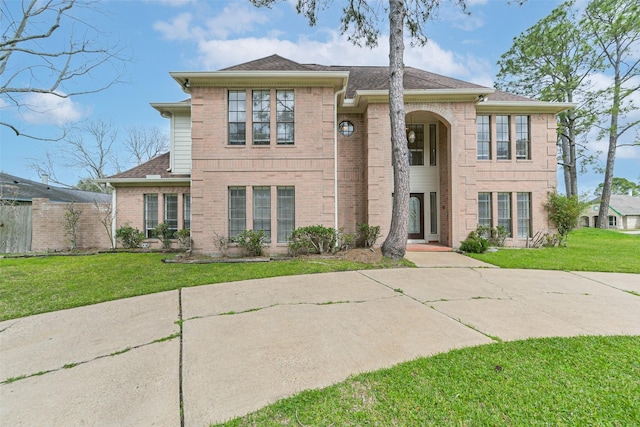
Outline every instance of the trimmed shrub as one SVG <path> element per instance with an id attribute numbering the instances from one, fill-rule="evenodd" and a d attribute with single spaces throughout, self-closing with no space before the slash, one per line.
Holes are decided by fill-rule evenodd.
<path id="1" fill-rule="evenodd" d="M 488 240 L 479 235 L 476 231 L 472 231 L 465 240 L 461 242 L 460 249 L 461 251 L 471 253 L 484 253 L 487 249 L 489 245 Z"/>
<path id="2" fill-rule="evenodd" d="M 124 248 L 138 248 L 142 242 L 145 238 L 145 234 L 136 228 L 132 228 L 127 222 L 124 226 L 122 226 L 116 230 L 116 237 L 121 243 Z"/>
<path id="3" fill-rule="evenodd" d="M 364 223 L 362 224 L 358 224 L 358 228 L 360 233 L 360 237 L 364 238 L 364 244 L 365 248 L 373 247 L 378 238 L 381 236 L 380 231 L 380 226 L 372 226 L 368 224 Z"/>
<path id="4" fill-rule="evenodd" d="M 265 244 L 266 235 L 264 230 L 244 230 L 234 239 L 237 244 L 242 248 L 245 255 L 250 256 L 261 256 L 263 252 Z"/>
<path id="5" fill-rule="evenodd" d="M 169 229 L 169 225 L 164 222 L 157 225 L 154 231 L 154 235 L 161 240 L 163 245 L 163 249 L 171 249 L 171 239 L 173 238 L 174 232 Z"/>
<path id="6" fill-rule="evenodd" d="M 290 254 L 297 255 L 302 252 L 308 252 L 320 254 L 330 251 L 332 247 L 336 242 L 336 233 L 335 229 L 318 225 L 301 227 L 294 230 L 289 240 L 288 246 Z"/>

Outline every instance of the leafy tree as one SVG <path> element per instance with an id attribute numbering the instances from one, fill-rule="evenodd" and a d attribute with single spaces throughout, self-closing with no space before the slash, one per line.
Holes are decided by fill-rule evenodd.
<path id="1" fill-rule="evenodd" d="M 119 68 L 126 60 L 123 48 L 115 44 L 105 44 L 110 38 L 100 33 L 82 13 L 84 9 L 97 12 L 95 2 L 79 0 L 13 0 L 0 2 L 2 36 L 0 41 L 0 99 L 18 110 L 34 108 L 29 99 L 30 95 L 46 95 L 62 98 L 68 98 L 102 91 L 119 82 Z M 48 137 L 25 134 L 16 123 L 3 119 L 0 124 L 13 130 L 16 135 L 41 140 L 60 140 L 65 136 Z M 102 69 L 113 69 L 112 78 L 105 78 L 102 74 L 99 79 L 93 74 Z"/>
<path id="2" fill-rule="evenodd" d="M 640 196 L 640 184 L 637 184 L 624 178 L 615 177 L 612 179 L 611 194 L 624 195 L 628 195 L 630 191 L 633 196 Z M 604 184 L 600 183 L 594 192 L 597 197 L 601 195 Z"/>
<path id="3" fill-rule="evenodd" d="M 568 241 L 568 236 L 571 231 L 577 227 L 580 215 L 588 205 L 586 202 L 581 202 L 577 195 L 567 196 L 561 195 L 555 192 L 550 192 L 545 207 L 549 213 L 549 219 L 556 224 L 558 230 L 559 240 L 558 245 L 567 247 Z"/>
<path id="4" fill-rule="evenodd" d="M 548 15 L 515 39 L 511 48 L 503 54 L 498 62 L 500 68 L 495 85 L 500 89 L 545 101 L 574 102 L 578 103 L 577 108 L 566 111 L 558 115 L 558 142 L 560 154 L 559 163 L 563 167 L 566 192 L 569 196 L 578 194 L 578 165 L 580 160 L 589 161 L 584 155 L 584 146 L 578 143 L 578 136 L 582 134 L 593 124 L 595 117 L 591 104 L 592 98 L 588 92 L 590 85 L 589 77 L 594 71 L 602 69 L 602 61 L 577 24 L 577 12 L 573 9 L 575 1 L 570 0 L 561 4 Z"/>
<path id="5" fill-rule="evenodd" d="M 640 119 L 625 121 L 630 113 L 637 109 L 630 98 L 640 90 L 640 58 L 638 54 L 638 46 L 640 42 L 640 4 L 635 0 L 592 0 L 586 7 L 581 26 L 589 38 L 596 46 L 613 77 L 613 85 L 599 92 L 598 96 L 606 106 L 602 112 L 603 120 L 609 123 L 602 124 L 600 137 L 608 136 L 609 143 L 598 220 L 599 228 L 606 228 L 608 223 L 606 220 L 612 189 L 616 150 L 620 146 L 619 141 L 623 134 L 639 126 Z M 638 138 L 630 145 L 640 145 Z"/>
<path id="6" fill-rule="evenodd" d="M 404 31 L 407 30 L 415 44 L 424 45 L 427 41 L 425 24 L 439 11 L 441 0 L 389 0 L 388 7 L 379 7 L 380 3 L 369 0 L 348 0 L 342 10 L 341 25 L 340 32 L 348 35 L 348 40 L 359 46 L 376 47 L 380 34 L 379 22 L 383 22 L 381 11 L 388 13 L 389 25 L 389 102 L 391 129 L 392 158 L 394 177 L 394 202 L 390 230 L 382 247 L 383 255 L 394 260 L 401 259 L 406 251 L 409 211 L 409 169 L 408 150 L 405 129 L 405 113 L 403 96 L 404 84 L 403 76 L 404 72 Z M 331 0 L 296 0 L 296 11 L 306 17 L 311 26 L 316 25 L 318 12 L 331 6 Z M 268 7 L 283 0 L 249 0 L 258 7 Z M 466 0 L 450 0 L 465 12 L 466 12 Z"/>

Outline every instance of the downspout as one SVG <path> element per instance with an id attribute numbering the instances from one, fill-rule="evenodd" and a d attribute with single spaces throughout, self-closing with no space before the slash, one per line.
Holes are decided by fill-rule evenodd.
<path id="1" fill-rule="evenodd" d="M 116 191 L 118 190 L 109 183 L 107 183 L 107 186 L 112 188 L 113 189 L 112 196 L 112 221 L 111 225 L 112 233 L 111 237 L 112 239 L 112 249 L 116 249 L 116 223 L 117 207 L 116 202 L 117 198 L 116 197 Z"/>
<path id="2" fill-rule="evenodd" d="M 334 96 L 334 201 L 335 205 L 334 214 L 334 229 L 337 236 L 338 230 L 338 142 L 338 124 L 337 120 L 338 110 L 338 97 L 346 92 L 346 85 L 341 90 L 337 91 Z M 337 238 L 336 243 L 337 245 Z"/>

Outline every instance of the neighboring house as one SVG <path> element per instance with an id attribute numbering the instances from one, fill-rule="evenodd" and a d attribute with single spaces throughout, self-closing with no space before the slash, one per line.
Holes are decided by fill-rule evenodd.
<path id="1" fill-rule="evenodd" d="M 636 197 L 628 195 L 618 195 L 612 194 L 610 198 L 609 207 L 607 214 L 608 228 L 615 229 L 624 229 L 629 230 L 636 229 L 640 229 L 640 197 Z M 580 217 L 580 226 L 585 227 L 597 227 L 597 222 L 600 205 L 600 199 L 598 198 L 591 201 Z"/>
<path id="2" fill-rule="evenodd" d="M 382 242 L 389 230 L 392 208 L 393 186 L 387 67 L 302 64 L 275 55 L 213 72 L 175 72 L 170 74 L 191 98 L 181 102 L 150 104 L 171 122 L 171 151 L 138 167 L 104 180 L 114 188 L 118 213 L 115 228 L 128 223 L 150 235 L 158 222 L 167 222 L 172 229 L 190 228 L 196 252 L 217 253 L 216 236 L 233 238 L 245 229 L 266 230 L 271 252 L 286 252 L 287 239 L 294 228 L 319 224 L 354 232 L 359 223 L 381 226 Z M 411 212 L 408 239 L 417 242 L 439 242 L 456 248 L 478 224 L 506 227 L 513 236 L 506 241 L 509 246 L 524 246 L 527 238 L 537 231 L 550 229 L 544 205 L 548 193 L 556 188 L 556 115 L 574 104 L 541 102 L 406 66 L 404 79 L 407 132 L 411 167 Z"/>
<path id="3" fill-rule="evenodd" d="M 90 192 L 58 187 L 49 185 L 45 176 L 42 182 L 36 182 L 0 172 L 0 253 L 14 253 L 36 251 L 65 250 L 69 248 L 69 239 L 64 230 L 64 215 L 68 205 L 73 202 L 82 210 L 78 231 L 78 248 L 109 248 L 110 243 L 104 227 L 99 220 L 110 208 L 112 196 L 109 194 Z"/>

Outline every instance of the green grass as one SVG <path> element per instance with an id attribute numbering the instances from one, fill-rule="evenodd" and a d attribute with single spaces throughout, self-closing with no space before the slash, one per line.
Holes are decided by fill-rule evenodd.
<path id="1" fill-rule="evenodd" d="M 561 247 L 533 249 L 502 249 L 497 252 L 489 252 L 482 254 L 468 254 L 474 258 L 504 268 L 537 269 L 554 270 L 579 271 L 619 272 L 624 273 L 640 273 L 640 234 L 630 235 L 611 230 L 605 230 L 590 228 L 583 228 L 570 232 L 567 248 Z"/>
<path id="2" fill-rule="evenodd" d="M 395 265 L 385 258 L 380 264 L 366 264 L 334 259 L 297 259 L 285 261 L 223 264 L 188 264 L 162 263 L 161 258 L 167 258 L 166 254 L 148 254 L 115 253 L 84 256 L 61 256 L 0 259 L 0 320 L 4 320 L 41 313 L 88 305 L 106 301 L 200 285 L 270 277 L 388 267 Z"/>
<path id="3" fill-rule="evenodd" d="M 539 339 L 493 344 L 459 350 L 413 361 L 375 372 L 354 376 L 343 382 L 321 390 L 310 390 L 277 402 L 256 412 L 220 425 L 229 426 L 266 426 L 289 425 L 320 426 L 394 426 L 519 426 L 540 425 L 567 426 L 582 425 L 623 426 L 640 425 L 640 337 L 579 337 L 567 338 Z"/>

